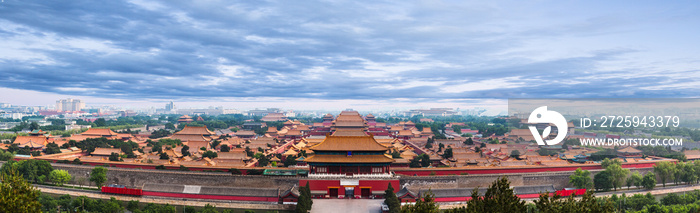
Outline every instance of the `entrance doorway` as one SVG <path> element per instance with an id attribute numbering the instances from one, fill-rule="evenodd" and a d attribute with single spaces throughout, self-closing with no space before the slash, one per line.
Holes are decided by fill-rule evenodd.
<path id="1" fill-rule="evenodd" d="M 350 198 L 350 199 L 354 198 L 354 187 L 345 187 L 345 198 Z"/>
<path id="2" fill-rule="evenodd" d="M 361 194 L 362 198 L 369 198 L 370 196 L 370 188 L 361 188 Z"/>
<path id="3" fill-rule="evenodd" d="M 338 188 L 329 188 L 329 196 L 332 198 L 337 198 L 338 196 Z"/>

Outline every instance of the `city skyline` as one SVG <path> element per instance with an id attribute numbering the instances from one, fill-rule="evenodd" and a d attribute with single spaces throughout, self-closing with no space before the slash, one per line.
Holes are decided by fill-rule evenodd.
<path id="1" fill-rule="evenodd" d="M 30 2 L 6 1 L 0 4 L 0 31 L 4 36 L 0 58 L 0 98 L 5 102 L 22 105 L 49 105 L 55 100 L 76 97 L 88 103 L 134 107 L 159 106 L 170 100 L 195 107 L 220 105 L 245 109 L 289 105 L 298 109 L 333 108 L 360 108 L 364 106 L 452 107 L 480 105 L 512 98 L 649 98 L 661 97 L 698 98 L 698 50 L 687 47 L 696 45 L 698 3 L 687 1 L 655 3 L 617 2 L 499 2 L 495 3 L 453 2 L 323 2 L 288 4 L 269 2 L 160 2 L 156 1 L 68 2 Z"/>

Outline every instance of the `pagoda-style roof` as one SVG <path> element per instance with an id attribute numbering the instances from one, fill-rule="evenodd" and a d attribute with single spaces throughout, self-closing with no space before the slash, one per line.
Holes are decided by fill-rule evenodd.
<path id="1" fill-rule="evenodd" d="M 181 116 L 179 119 L 178 117 L 178 122 L 189 122 L 187 123 L 194 121 L 191 116 L 187 115 L 185 115 Z"/>
<path id="2" fill-rule="evenodd" d="M 118 148 L 95 148 L 95 150 L 90 154 L 92 155 L 107 156 L 111 155 L 111 153 L 123 154 L 123 152 Z"/>
<path id="3" fill-rule="evenodd" d="M 253 131 L 245 130 L 240 130 L 234 134 L 237 136 L 254 136 L 257 134 Z"/>
<path id="4" fill-rule="evenodd" d="M 29 133 L 29 135 L 36 136 L 43 136 L 47 134 L 51 134 L 48 132 L 42 131 L 44 130 L 36 129 L 38 130 L 34 130 Z"/>
<path id="5" fill-rule="evenodd" d="M 238 160 L 246 160 L 248 157 L 246 153 L 242 150 L 238 151 L 222 152 L 220 152 L 216 153 L 218 154 L 217 159 L 224 159 L 229 160 L 227 159 Z"/>
<path id="6" fill-rule="evenodd" d="M 204 136 L 214 135 L 215 133 L 209 130 L 208 130 L 206 126 L 201 127 L 185 126 L 182 130 L 175 133 L 173 134 L 176 135 L 206 135 Z"/>
<path id="7" fill-rule="evenodd" d="M 12 142 L 19 145 L 23 145 L 29 143 L 39 144 L 44 145 L 48 144 L 48 140 L 47 137 L 43 136 L 17 136 L 14 142 Z M 19 146 L 22 147 L 24 146 Z"/>
<path id="8" fill-rule="evenodd" d="M 390 130 L 388 131 L 399 131 L 404 130 L 404 127 L 400 126 L 391 126 Z"/>
<path id="9" fill-rule="evenodd" d="M 201 147 L 205 147 L 206 151 L 210 149 L 210 145 L 208 141 L 190 141 L 186 143 L 189 148 L 189 152 L 194 152 L 201 151 L 200 149 Z"/>
<path id="10" fill-rule="evenodd" d="M 301 136 L 303 135 L 300 130 L 290 130 L 286 133 L 284 134 L 287 136 Z"/>
<path id="11" fill-rule="evenodd" d="M 203 136 L 204 135 L 198 135 L 180 134 L 175 134 L 169 137 L 172 139 L 177 139 L 183 142 L 192 141 L 206 141 L 211 140 L 211 138 Z"/>
<path id="12" fill-rule="evenodd" d="M 333 125 L 336 127 L 362 127 L 366 126 L 365 120 L 362 117 L 357 111 L 342 111 L 335 120 Z"/>
<path id="13" fill-rule="evenodd" d="M 631 147 L 627 147 L 622 149 L 621 149 L 616 152 L 621 153 L 625 153 L 636 154 L 640 154 L 643 152 L 635 148 Z"/>
<path id="14" fill-rule="evenodd" d="M 295 151 L 296 150 L 290 149 L 288 150 L 284 153 L 281 155 L 287 156 L 291 155 L 295 156 L 299 153 Z"/>
<path id="15" fill-rule="evenodd" d="M 317 154 L 306 158 L 305 162 L 314 163 L 391 163 L 395 161 L 391 158 L 383 154 L 379 155 L 354 155 L 350 156 L 340 155 L 321 155 Z"/>
<path id="16" fill-rule="evenodd" d="M 336 136 L 332 135 L 326 137 L 321 143 L 309 148 L 315 152 L 322 151 L 386 151 L 389 149 L 387 147 L 383 146 L 376 141 L 372 135 L 364 136 Z"/>
<path id="17" fill-rule="evenodd" d="M 414 136 L 413 132 L 410 130 L 401 130 L 398 132 L 398 136 L 412 136 L 410 137 Z"/>
<path id="18" fill-rule="evenodd" d="M 367 136 L 367 135 L 362 129 L 356 128 L 352 128 L 350 129 L 339 129 L 335 131 L 332 135 L 335 136 Z"/>
<path id="19" fill-rule="evenodd" d="M 80 134 L 83 135 L 99 136 L 108 137 L 113 136 L 117 136 L 117 133 L 116 133 L 111 130 L 107 128 L 91 128 L 86 131 Z"/>
<path id="20" fill-rule="evenodd" d="M 44 146 L 43 144 L 37 143 L 33 141 L 32 141 L 22 144 L 17 145 L 20 147 L 28 147 L 32 149 L 36 149 L 43 148 Z"/>

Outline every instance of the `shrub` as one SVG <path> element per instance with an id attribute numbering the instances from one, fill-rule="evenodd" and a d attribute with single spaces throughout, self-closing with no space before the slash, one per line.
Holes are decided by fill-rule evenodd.
<path id="1" fill-rule="evenodd" d="M 257 169 L 249 169 L 251 170 L 247 170 L 247 175 L 261 175 L 263 174 L 263 170 Z"/>

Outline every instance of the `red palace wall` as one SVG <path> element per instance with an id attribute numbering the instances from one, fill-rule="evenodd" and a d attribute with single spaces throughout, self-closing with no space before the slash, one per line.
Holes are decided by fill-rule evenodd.
<path id="1" fill-rule="evenodd" d="M 578 165 L 551 167 L 514 167 L 510 168 L 506 167 L 478 168 L 427 168 L 423 169 L 392 167 L 392 171 L 397 174 L 412 176 L 447 175 L 474 174 L 493 174 L 516 173 L 552 172 L 567 171 L 574 171 L 578 168 L 582 168 L 584 170 L 591 170 L 602 169 L 599 164 L 580 164 Z M 652 168 L 656 162 L 646 162 L 642 163 L 623 163 L 622 168 Z"/>
<path id="2" fill-rule="evenodd" d="M 435 198 L 435 202 L 464 202 L 472 199 L 471 196 L 465 196 L 463 197 L 449 197 Z M 539 194 L 525 194 L 521 195 L 518 195 L 516 196 L 522 199 L 528 199 L 539 198 Z M 549 196 L 553 196 L 555 194 L 553 193 L 549 193 Z"/>
<path id="3" fill-rule="evenodd" d="M 143 191 L 143 195 L 146 196 L 172 197 L 179 198 L 203 199 L 227 200 L 248 201 L 276 202 L 280 201 L 278 197 L 261 197 L 239 196 L 213 195 L 191 194 L 177 193 L 157 192 L 147 191 Z"/>
<path id="4" fill-rule="evenodd" d="M 387 189 L 389 184 L 391 184 L 396 193 L 400 187 L 399 179 L 394 180 L 359 180 L 359 185 L 354 186 L 354 195 L 357 197 L 361 196 L 361 188 L 370 188 L 370 191 L 383 191 Z M 340 180 L 303 180 L 299 180 L 299 186 L 306 186 L 308 181 L 311 192 L 312 191 L 325 191 L 327 196 L 330 193 L 329 188 L 338 188 L 338 195 L 345 195 L 345 187 L 340 185 Z"/>

